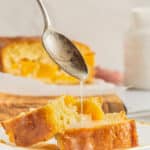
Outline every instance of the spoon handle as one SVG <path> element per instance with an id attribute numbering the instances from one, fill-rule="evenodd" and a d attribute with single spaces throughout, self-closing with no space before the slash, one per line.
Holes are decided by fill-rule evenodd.
<path id="1" fill-rule="evenodd" d="M 41 10 L 44 20 L 45 28 L 43 29 L 46 29 L 50 26 L 52 26 L 52 24 L 48 15 L 48 13 L 44 5 L 43 0 L 37 0 L 39 6 Z"/>

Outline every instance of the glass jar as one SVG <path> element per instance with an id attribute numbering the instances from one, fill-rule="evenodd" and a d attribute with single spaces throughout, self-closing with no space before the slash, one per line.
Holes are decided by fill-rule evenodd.
<path id="1" fill-rule="evenodd" d="M 124 47 L 125 50 L 124 55 L 125 78 L 124 82 L 126 86 L 143 89 L 150 89 L 150 8 L 135 8 L 137 9 L 133 9 L 131 17 L 131 24 L 127 33 L 126 34 L 125 42 Z"/>

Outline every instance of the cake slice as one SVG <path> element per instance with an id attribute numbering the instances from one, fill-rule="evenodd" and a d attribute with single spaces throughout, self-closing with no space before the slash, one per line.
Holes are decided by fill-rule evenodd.
<path id="1" fill-rule="evenodd" d="M 3 40 L 6 38 L 0 38 L 0 44 L 1 46 L 3 42 L 5 46 L 0 47 L 0 57 L 1 71 L 15 75 L 20 76 L 37 79 L 47 83 L 66 84 L 78 84 L 80 80 L 78 80 L 64 72 L 63 70 L 59 68 L 59 66 L 55 64 L 45 51 L 42 45 L 40 38 L 26 37 L 18 38 L 8 38 L 7 40 Z M 88 77 L 86 82 L 90 83 L 93 81 L 94 75 L 94 54 L 92 50 L 87 46 L 86 45 L 79 42 L 73 41 L 74 44 L 79 50 L 83 56 L 87 65 L 89 73 Z"/>
<path id="2" fill-rule="evenodd" d="M 133 147 L 138 146 L 138 142 L 136 128 L 135 121 L 133 120 L 129 120 L 126 116 L 124 112 L 120 112 L 122 113 L 118 113 L 106 114 L 103 120 L 99 121 L 87 121 L 85 120 L 82 122 L 71 125 L 70 128 L 69 128 L 62 133 L 57 134 L 56 138 L 59 146 L 60 150 L 109 150 L 130 148 Z"/>

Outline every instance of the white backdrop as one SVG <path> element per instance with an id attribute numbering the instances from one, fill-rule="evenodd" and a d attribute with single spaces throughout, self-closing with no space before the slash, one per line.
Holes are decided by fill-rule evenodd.
<path id="1" fill-rule="evenodd" d="M 150 5 L 150 0 L 44 0 L 47 7 L 50 15 L 52 18 L 53 23 L 58 30 L 64 33 L 71 38 L 87 43 L 91 46 L 96 53 L 97 64 L 101 64 L 102 66 L 114 69 L 123 69 L 123 37 L 129 23 L 129 16 L 131 8 L 137 6 L 146 6 Z M 41 15 L 36 3 L 36 0 L 0 0 L 0 35 L 36 35 L 42 32 L 43 19 L 42 21 Z"/>

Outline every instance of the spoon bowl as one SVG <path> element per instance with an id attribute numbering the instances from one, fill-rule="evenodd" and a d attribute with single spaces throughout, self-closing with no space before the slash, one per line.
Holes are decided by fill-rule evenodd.
<path id="1" fill-rule="evenodd" d="M 66 72 L 75 77 L 79 79 L 80 79 L 84 80 L 86 77 L 88 73 L 88 71 L 85 63 L 83 58 L 80 53 L 71 41 L 62 34 L 50 29 L 46 29 L 42 37 L 43 44 L 46 50 L 49 55 L 53 60 L 56 63 Z"/>

